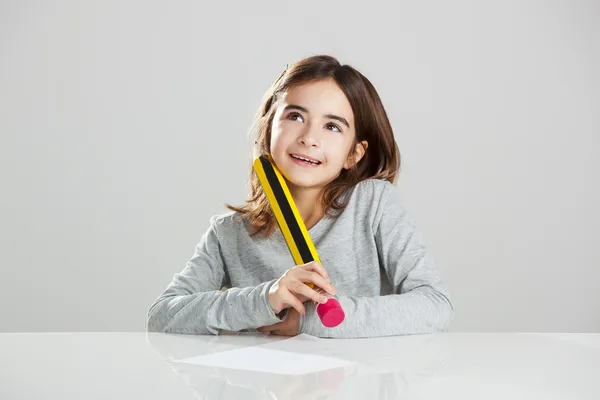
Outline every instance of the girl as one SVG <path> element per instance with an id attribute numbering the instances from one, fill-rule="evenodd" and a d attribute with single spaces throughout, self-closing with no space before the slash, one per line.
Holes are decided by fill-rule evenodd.
<path id="1" fill-rule="evenodd" d="M 314 56 L 302 60 L 287 68 L 268 91 L 255 120 L 256 140 L 255 155 L 269 153 L 285 178 L 295 202 L 322 261 L 296 266 L 259 182 L 251 166 L 251 196 L 242 207 L 227 206 L 232 212 L 211 217 L 209 228 L 196 247 L 194 255 L 150 308 L 146 330 L 186 334 L 218 334 L 224 331 L 255 330 L 289 336 L 304 333 L 320 337 L 348 338 L 427 333 L 446 330 L 454 315 L 453 306 L 415 224 L 399 200 L 394 184 L 400 164 L 400 156 L 386 112 L 374 87 L 361 73 L 329 56 Z M 338 298 L 346 315 L 345 320 L 335 328 L 325 328 L 315 311 L 315 302 L 326 302 L 324 296 L 308 286 L 307 281 Z"/>

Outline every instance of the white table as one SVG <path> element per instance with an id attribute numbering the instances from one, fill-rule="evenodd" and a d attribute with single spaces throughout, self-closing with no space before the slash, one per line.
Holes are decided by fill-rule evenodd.
<path id="1" fill-rule="evenodd" d="M 600 334 L 519 334 L 497 333 L 446 334 L 349 340 L 322 339 L 310 346 L 288 342 L 298 354 L 312 353 L 341 358 L 354 362 L 351 366 L 294 376 L 178 363 L 181 359 L 253 346 L 285 345 L 280 338 L 253 334 L 234 336 L 191 336 L 136 333 L 0 333 L 0 399 L 240 399 L 359 399 L 364 400 L 387 399 L 593 399 L 600 400 Z"/>

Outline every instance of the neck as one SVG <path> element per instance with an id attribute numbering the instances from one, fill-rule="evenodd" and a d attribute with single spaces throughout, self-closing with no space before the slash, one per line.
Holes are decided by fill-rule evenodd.
<path id="1" fill-rule="evenodd" d="M 321 204 L 321 198 L 322 188 L 300 188 L 289 186 L 290 192 L 308 231 L 321 220 L 325 213 Z"/>

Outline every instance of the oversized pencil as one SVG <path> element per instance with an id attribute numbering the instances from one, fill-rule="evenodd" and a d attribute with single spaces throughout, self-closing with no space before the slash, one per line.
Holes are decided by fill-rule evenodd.
<path id="1" fill-rule="evenodd" d="M 285 180 L 269 154 L 265 154 L 255 158 L 253 166 L 276 218 L 278 224 L 296 265 L 301 265 L 313 261 L 321 262 L 314 245 L 287 186 Z M 317 312 L 323 324 L 327 327 L 334 327 L 340 324 L 346 317 L 339 301 L 329 297 L 326 303 L 317 305 Z M 306 283 L 309 287 L 314 288 L 313 283 Z"/>

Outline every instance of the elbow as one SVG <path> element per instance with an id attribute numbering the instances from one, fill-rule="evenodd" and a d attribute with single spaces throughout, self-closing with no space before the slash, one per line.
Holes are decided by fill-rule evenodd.
<path id="1" fill-rule="evenodd" d="M 172 304 L 172 297 L 165 297 L 156 301 L 150 308 L 147 314 L 145 326 L 148 333 L 191 334 L 209 334 L 218 335 L 218 329 L 212 329 L 206 326 L 202 318 L 193 321 L 189 319 L 189 314 L 183 313 L 180 308 L 175 309 Z"/>
<path id="2" fill-rule="evenodd" d="M 428 307 L 426 313 L 427 317 L 423 318 L 420 325 L 419 333 L 442 333 L 448 331 L 455 317 L 455 311 L 454 306 L 449 296 L 446 291 L 432 290 L 428 290 L 426 295 Z"/>
<path id="3" fill-rule="evenodd" d="M 146 332 L 168 333 L 168 325 L 166 320 L 163 316 L 161 312 L 161 304 L 157 302 L 152 305 L 147 314 L 146 323 Z"/>
<path id="4" fill-rule="evenodd" d="M 444 332 L 448 331 L 454 319 L 455 315 L 455 309 L 453 304 L 449 297 L 445 295 L 440 294 L 438 323 L 436 329 L 437 332 Z"/>
<path id="5" fill-rule="evenodd" d="M 151 315 L 149 315 L 146 321 L 146 332 L 153 332 L 164 333 L 166 332 L 165 327 L 165 325 L 160 323 L 159 322 L 157 318 Z"/>

